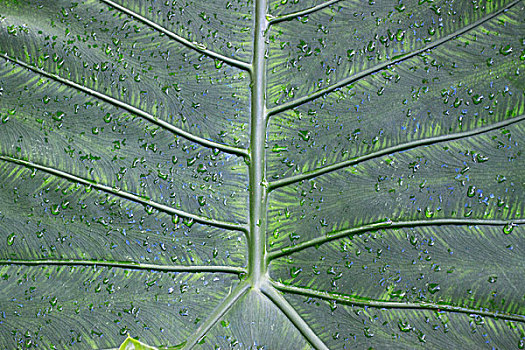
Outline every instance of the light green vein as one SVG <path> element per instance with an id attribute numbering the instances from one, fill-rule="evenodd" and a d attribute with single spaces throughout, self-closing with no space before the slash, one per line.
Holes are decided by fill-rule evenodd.
<path id="1" fill-rule="evenodd" d="M 455 32 L 441 38 L 432 43 L 405 55 L 381 64 L 372 67 L 338 82 L 325 88 L 319 90 L 311 94 L 271 108 L 267 112 L 269 116 L 295 107 L 308 102 L 333 91 L 339 88 L 354 82 L 388 67 L 389 66 L 402 62 L 424 52 L 446 43 L 461 35 L 494 18 L 503 13 L 520 2 L 522 0 L 514 0 L 506 6 L 482 19 L 468 25 Z"/>
<path id="2" fill-rule="evenodd" d="M 121 268 L 141 270 L 149 270 L 171 272 L 192 272 L 196 273 L 201 272 L 224 273 L 237 274 L 242 274 L 246 272 L 244 268 L 229 266 L 215 266 L 197 265 L 193 266 L 173 265 L 161 265 L 137 263 L 130 262 L 110 261 L 82 260 L 76 260 L 72 259 L 66 260 L 48 259 L 38 260 L 8 260 L 0 259 L 0 265 L 25 265 L 34 266 L 45 265 L 68 266 L 97 266 Z"/>
<path id="3" fill-rule="evenodd" d="M 266 78 L 265 71 L 266 36 L 268 23 L 266 19 L 267 4 L 265 0 L 256 2 L 256 13 L 253 61 L 253 71 L 251 75 L 251 115 L 250 148 L 249 180 L 250 184 L 249 205 L 249 223 L 250 227 L 249 244 L 249 277 L 256 287 L 266 272 L 265 258 L 266 248 L 267 196 L 266 181 L 266 129 L 267 125 L 265 103 Z"/>
<path id="4" fill-rule="evenodd" d="M 193 348 L 208 332 L 220 319 L 224 315 L 228 312 L 235 303 L 248 291 L 251 286 L 247 281 L 243 281 L 234 289 L 214 311 L 202 325 L 194 332 L 192 336 L 188 339 L 184 349 L 188 350 Z"/>
<path id="5" fill-rule="evenodd" d="M 314 246 L 329 242 L 345 236 L 358 234 L 379 229 L 388 229 L 410 227 L 449 225 L 464 225 L 472 226 L 476 225 L 495 226 L 503 226 L 511 224 L 518 225 L 525 224 L 525 219 L 507 220 L 474 219 L 466 218 L 446 218 L 444 219 L 414 220 L 415 221 L 401 221 L 397 222 L 389 221 L 374 223 L 358 227 L 346 229 L 328 233 L 326 235 L 292 246 L 273 251 L 267 254 L 268 261 Z"/>
<path id="6" fill-rule="evenodd" d="M 445 304 L 425 302 L 398 302 L 375 300 L 371 300 L 321 291 L 311 290 L 311 289 L 287 286 L 277 282 L 272 282 L 272 286 L 281 291 L 286 292 L 329 300 L 335 300 L 346 304 L 391 309 L 414 309 L 418 310 L 422 309 L 431 310 L 452 312 L 468 314 L 473 314 L 511 321 L 525 322 L 525 315 L 506 314 L 495 311 L 489 311 L 481 309 L 473 309 Z"/>
<path id="7" fill-rule="evenodd" d="M 313 346 L 318 350 L 328 350 L 328 347 L 324 343 L 310 327 L 306 322 L 279 292 L 274 288 L 272 284 L 265 282 L 261 287 L 262 293 L 266 295 L 290 320 Z"/>
<path id="8" fill-rule="evenodd" d="M 314 12 L 318 11 L 329 6 L 343 0 L 331 0 L 322 3 L 318 5 L 299 11 L 287 14 L 280 16 L 268 16 L 268 20 L 270 25 L 272 25 L 280 22 L 285 21 L 291 20 L 298 17 L 307 15 Z"/>
<path id="9" fill-rule="evenodd" d="M 129 15 L 160 32 L 182 44 L 191 49 L 211 57 L 225 62 L 228 64 L 247 71 L 251 71 L 251 65 L 242 61 L 231 58 L 215 52 L 208 49 L 201 43 L 192 42 L 170 31 L 154 22 L 131 10 L 110 0 L 99 0 L 102 2 L 120 11 Z"/>
<path id="10" fill-rule="evenodd" d="M 75 182 L 98 189 L 107 193 L 138 203 L 145 205 L 148 205 L 158 210 L 172 215 L 176 215 L 187 218 L 192 219 L 197 222 L 208 225 L 222 228 L 246 232 L 246 228 L 245 225 L 234 223 L 220 221 L 203 217 L 182 211 L 141 197 L 121 190 L 120 189 L 97 183 L 93 181 L 76 176 L 66 172 L 32 162 L 6 156 L 0 156 L 0 160 L 9 162 L 40 170 L 53 175 Z"/>
<path id="11" fill-rule="evenodd" d="M 152 115 L 126 103 L 79 84 L 68 79 L 63 78 L 59 76 L 40 69 L 18 59 L 10 57 L 4 53 L 0 53 L 0 57 L 17 64 L 23 67 L 48 78 L 49 78 L 102 100 L 115 106 L 119 107 L 139 116 L 171 132 L 181 136 L 189 140 L 200 144 L 209 148 L 216 148 L 224 152 L 246 157 L 248 156 L 248 151 L 244 149 L 217 143 L 194 135 L 188 132 L 174 126 Z"/>
<path id="12" fill-rule="evenodd" d="M 413 141 L 387 148 L 365 155 L 317 169 L 309 172 L 274 181 L 269 183 L 269 191 L 285 186 L 304 180 L 312 178 L 369 160 L 397 152 L 404 151 L 420 146 L 426 146 L 441 142 L 456 140 L 473 136 L 484 133 L 525 120 L 525 114 L 517 117 L 494 123 L 490 125 L 472 130 L 458 133 L 444 135 Z"/>
<path id="13" fill-rule="evenodd" d="M 338 2 L 343 0 L 331 0 L 322 3 L 316 6 L 311 7 L 300 11 L 289 13 L 285 15 L 279 16 L 268 16 L 268 21 L 270 25 L 285 21 L 288 21 L 301 16 L 305 16 L 309 14 L 323 9 Z"/>

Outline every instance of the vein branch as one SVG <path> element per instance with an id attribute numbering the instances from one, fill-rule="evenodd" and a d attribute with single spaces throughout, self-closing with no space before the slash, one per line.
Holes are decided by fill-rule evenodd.
<path id="1" fill-rule="evenodd" d="M 141 270 L 161 271 L 170 272 L 195 272 L 193 273 L 204 272 L 226 273 L 235 274 L 242 274 L 246 272 L 244 268 L 230 266 L 200 265 L 189 266 L 179 265 L 161 265 L 138 263 L 131 262 L 96 260 L 76 260 L 72 259 L 66 260 L 49 259 L 25 260 L 10 260 L 0 259 L 0 265 L 23 265 L 36 266 L 43 265 L 66 266 L 99 266 L 121 268 Z"/>
<path id="2" fill-rule="evenodd" d="M 191 49 L 204 54 L 210 57 L 223 61 L 228 64 L 247 71 L 251 71 L 251 65 L 242 61 L 228 57 L 208 49 L 203 44 L 190 41 L 161 26 L 154 22 L 131 10 L 110 0 L 99 0 L 102 2 L 134 18 L 148 26 L 160 32 Z"/>
<path id="3" fill-rule="evenodd" d="M 264 283 L 261 287 L 262 293 L 266 295 L 290 320 L 313 346 L 318 350 L 328 350 L 328 347 L 324 343 L 310 327 L 306 322 L 279 292 L 275 289 L 273 285 L 268 283 Z"/>
<path id="4" fill-rule="evenodd" d="M 277 106 L 276 106 L 267 110 L 268 115 L 272 115 L 301 105 L 333 91 L 346 85 L 350 84 L 374 73 L 376 73 L 388 67 L 409 59 L 417 55 L 446 43 L 488 21 L 498 16 L 517 4 L 522 0 L 514 0 L 506 6 L 482 19 L 481 19 L 466 26 L 455 32 L 445 36 L 417 50 L 397 58 L 369 68 L 352 76 L 346 78 L 332 85 L 328 86 L 313 93 Z"/>
<path id="5" fill-rule="evenodd" d="M 414 227 L 449 225 L 456 225 L 471 226 L 475 225 L 488 226 L 503 226 L 511 224 L 516 225 L 525 224 L 525 219 L 507 220 L 477 219 L 465 218 L 446 218 L 442 219 L 436 219 L 392 222 L 394 221 L 387 221 L 369 224 L 357 227 L 331 232 L 324 235 L 299 244 L 270 252 L 267 256 L 268 261 L 300 251 L 310 247 L 320 245 L 346 236 L 360 234 L 369 231 L 373 231 L 381 229 L 388 229 Z"/>
<path id="6" fill-rule="evenodd" d="M 10 57 L 4 53 L 0 53 L 0 57 L 17 64 L 36 73 L 83 92 L 139 116 L 173 133 L 181 136 L 189 140 L 210 148 L 216 148 L 227 153 L 233 154 L 245 157 L 249 155 L 247 150 L 218 143 L 194 135 L 170 124 L 148 113 L 126 103 L 79 84 L 70 80 L 42 70 L 18 59 Z"/>
<path id="7" fill-rule="evenodd" d="M 338 2 L 343 1 L 341 0 L 329 0 L 318 5 L 299 11 L 287 14 L 280 16 L 273 17 L 273 16 L 269 17 L 269 24 L 272 25 L 281 22 L 291 20 L 298 17 L 307 15 L 314 12 L 318 11 L 329 6 Z"/>
<path id="8" fill-rule="evenodd" d="M 457 140 L 489 132 L 525 120 L 525 115 L 516 117 L 498 122 L 479 128 L 464 132 L 454 133 L 413 141 L 387 148 L 365 155 L 337 163 L 308 172 L 274 181 L 269 183 L 269 189 L 270 191 L 278 188 L 309 179 L 334 171 L 366 161 L 378 158 L 390 154 L 415 148 L 421 146 L 426 146 L 442 142 Z"/>
<path id="9" fill-rule="evenodd" d="M 183 217 L 188 218 L 200 223 L 222 228 L 246 232 L 245 226 L 241 224 L 220 221 L 203 217 L 173 208 L 153 201 L 128 192 L 123 191 L 118 188 L 112 187 L 102 184 L 97 183 L 91 180 L 85 179 L 69 173 L 46 166 L 23 160 L 6 156 L 0 155 L 0 160 L 17 164 L 31 168 L 37 169 L 64 179 L 92 187 L 110 194 L 144 205 L 148 205 L 160 211 L 173 215 L 177 215 Z"/>
<path id="10" fill-rule="evenodd" d="M 272 282 L 273 286 L 280 291 L 328 300 L 335 300 L 346 304 L 391 309 L 404 309 L 427 310 L 443 311 L 484 316 L 510 321 L 525 322 L 525 315 L 507 314 L 496 311 L 489 311 L 483 308 L 477 309 L 455 306 L 447 304 L 434 303 L 430 302 L 400 302 L 392 301 L 368 300 L 351 296 L 314 290 L 306 288 L 302 288 L 284 285 L 278 282 Z"/>
<path id="11" fill-rule="evenodd" d="M 188 350 L 194 347 L 208 332 L 232 307 L 249 289 L 252 286 L 246 281 L 239 284 L 223 301 L 214 311 L 210 316 L 194 333 L 188 340 L 184 348 L 184 349 Z"/>

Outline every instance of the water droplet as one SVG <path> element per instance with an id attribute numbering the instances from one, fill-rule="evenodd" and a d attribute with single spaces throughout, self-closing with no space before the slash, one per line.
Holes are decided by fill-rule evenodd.
<path id="1" fill-rule="evenodd" d="M 337 308 L 337 301 L 335 300 L 329 300 L 329 304 L 331 312 L 334 312 Z"/>
<path id="2" fill-rule="evenodd" d="M 54 215 L 58 215 L 59 213 L 59 205 L 57 204 L 53 205 L 52 205 L 51 209 L 51 213 Z"/>
<path id="3" fill-rule="evenodd" d="M 500 174 L 496 176 L 496 180 L 498 183 L 502 183 L 502 182 L 506 181 L 506 177 L 503 175 Z"/>
<path id="4" fill-rule="evenodd" d="M 403 298 L 405 296 L 406 292 L 402 290 L 395 290 L 390 293 L 390 296 L 393 298 Z"/>
<path id="5" fill-rule="evenodd" d="M 368 338 L 370 338 L 374 336 L 374 333 L 369 329 L 371 328 L 367 327 L 365 328 L 364 329 L 364 335 Z"/>
<path id="6" fill-rule="evenodd" d="M 206 46 L 204 44 L 200 43 L 194 41 L 193 43 L 197 49 L 204 50 L 206 50 Z"/>
<path id="7" fill-rule="evenodd" d="M 431 283 L 429 284 L 428 285 L 428 291 L 432 294 L 434 294 L 440 290 L 440 288 L 439 284 L 435 283 Z"/>
<path id="8" fill-rule="evenodd" d="M 502 55 L 506 56 L 512 53 L 512 47 L 509 45 L 505 45 L 507 46 L 502 46 L 499 51 Z"/>
<path id="9" fill-rule="evenodd" d="M 308 141 L 310 138 L 310 132 L 307 130 L 302 130 L 298 132 L 299 136 L 305 141 Z"/>
<path id="10" fill-rule="evenodd" d="M 355 56 L 356 52 L 354 49 L 351 49 L 347 50 L 347 56 L 348 60 L 350 60 Z"/>
<path id="11" fill-rule="evenodd" d="M 197 168 L 197 172 L 201 173 L 205 173 L 207 170 L 206 166 L 202 164 L 199 164 Z"/>
<path id="12" fill-rule="evenodd" d="M 475 94 L 472 98 L 473 103 L 476 105 L 480 104 L 482 101 L 484 97 L 483 95 Z"/>
<path id="13" fill-rule="evenodd" d="M 302 268 L 301 268 L 294 267 L 290 268 L 290 276 L 293 278 L 297 277 L 303 270 L 302 269 Z"/>
<path id="14" fill-rule="evenodd" d="M 65 113 L 61 111 L 57 111 L 55 115 L 54 114 L 52 118 L 57 121 L 62 121 L 64 116 L 65 116 Z"/>
<path id="15" fill-rule="evenodd" d="M 287 147 L 285 146 L 280 146 L 276 144 L 276 145 L 273 146 L 272 151 L 272 152 L 276 153 L 284 151 L 287 151 Z"/>
<path id="16" fill-rule="evenodd" d="M 194 222 L 193 218 L 188 218 L 183 221 L 184 225 L 185 225 L 189 228 L 190 228 L 194 225 L 195 221 Z"/>
<path id="17" fill-rule="evenodd" d="M 197 160 L 196 157 L 192 157 L 192 158 L 187 159 L 187 166 L 192 166 L 196 161 Z"/>
<path id="18" fill-rule="evenodd" d="M 16 236 L 16 234 L 14 233 L 10 233 L 12 234 L 8 235 L 7 240 L 7 244 L 8 246 L 12 246 L 14 243 Z"/>
<path id="19" fill-rule="evenodd" d="M 404 39 L 406 31 L 399 29 L 396 34 L 396 37 L 397 41 L 402 41 Z"/>
<path id="20" fill-rule="evenodd" d="M 165 173 L 160 170 L 158 170 L 158 174 L 159 178 L 164 179 L 162 180 L 167 180 L 168 178 L 168 173 Z"/>
<path id="21" fill-rule="evenodd" d="M 404 11 L 406 8 L 407 7 L 403 4 L 399 4 L 399 5 L 395 7 L 398 12 L 404 12 Z"/>
<path id="22" fill-rule="evenodd" d="M 493 276 L 489 276 L 488 281 L 490 283 L 495 283 L 497 280 L 497 276 L 491 275 Z"/>
<path id="23" fill-rule="evenodd" d="M 510 223 L 506 225 L 503 228 L 503 233 L 507 235 L 511 233 L 516 225 L 512 223 Z"/>
<path id="24" fill-rule="evenodd" d="M 400 319 L 398 323 L 398 325 L 399 329 L 403 332 L 409 332 L 412 328 L 408 321 L 404 321 Z"/>

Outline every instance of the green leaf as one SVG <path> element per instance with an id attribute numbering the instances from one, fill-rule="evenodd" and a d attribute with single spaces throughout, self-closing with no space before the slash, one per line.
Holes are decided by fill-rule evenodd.
<path id="1" fill-rule="evenodd" d="M 266 0 L 247 1 L 61 0 L 0 0 L 0 349 L 207 349 L 226 348 L 311 349 L 368 348 L 525 348 L 525 205 L 525 0 L 434 1 Z"/>
<path id="2" fill-rule="evenodd" d="M 120 346 L 118 350 L 159 350 L 158 348 L 152 347 L 137 340 L 132 338 L 128 335 L 128 337 Z M 183 343 L 176 346 L 166 348 L 162 347 L 162 349 L 173 350 L 181 349 L 184 347 L 185 343 Z"/>
<path id="3" fill-rule="evenodd" d="M 132 338 L 128 336 L 128 338 L 123 342 L 119 348 L 119 350 L 155 350 L 156 348 L 151 347 Z"/>

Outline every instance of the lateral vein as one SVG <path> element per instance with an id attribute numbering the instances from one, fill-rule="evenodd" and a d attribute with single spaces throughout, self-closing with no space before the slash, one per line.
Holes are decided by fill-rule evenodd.
<path id="1" fill-rule="evenodd" d="M 59 76 L 45 71 L 20 60 L 9 56 L 0 52 L 0 57 L 17 64 L 36 73 L 88 94 L 120 108 L 124 109 L 145 119 L 173 133 L 181 136 L 189 140 L 200 144 L 209 148 L 216 148 L 227 153 L 233 154 L 245 157 L 248 157 L 248 151 L 245 149 L 234 147 L 218 143 L 194 135 L 170 124 L 148 113 L 126 103 L 79 84 L 68 79 L 63 78 Z"/>
<path id="2" fill-rule="evenodd" d="M 286 292 L 319 298 L 327 300 L 334 300 L 353 305 L 375 307 L 389 309 L 422 309 L 480 315 L 494 318 L 525 323 L 525 315 L 506 314 L 495 311 L 490 311 L 482 309 L 467 308 L 445 304 L 426 302 L 403 302 L 372 300 L 365 300 L 360 298 L 321 291 L 284 285 L 280 283 L 272 281 L 272 285 L 277 289 L 281 291 Z"/>
<path id="3" fill-rule="evenodd" d="M 194 221 L 212 226 L 234 230 L 245 232 L 246 230 L 245 225 L 227 222 L 206 218 L 170 207 L 166 205 L 155 202 L 116 188 L 105 185 L 59 170 L 46 166 L 8 156 L 0 155 L 0 160 L 13 163 L 40 170 L 59 177 L 88 186 L 92 187 L 105 192 L 131 201 L 145 205 L 148 205 L 158 210 L 172 215 L 176 215 L 194 220 Z"/>
<path id="4" fill-rule="evenodd" d="M 415 148 L 419 146 L 426 146 L 441 142 L 456 140 L 485 133 L 503 127 L 520 122 L 525 120 L 525 114 L 520 116 L 501 121 L 484 127 L 474 129 L 469 131 L 439 136 L 413 141 L 387 148 L 345 161 L 337 163 L 308 172 L 274 181 L 269 183 L 269 191 L 304 180 L 309 179 L 334 171 L 380 157 L 397 152 L 404 151 Z"/>
<path id="5" fill-rule="evenodd" d="M 411 58 L 426 51 L 446 43 L 461 35 L 494 18 L 506 11 L 520 2 L 522 0 L 514 0 L 503 8 L 491 14 L 484 18 L 466 26 L 455 32 L 441 38 L 430 44 L 396 59 L 377 65 L 363 71 L 317 91 L 311 94 L 274 107 L 267 110 L 268 116 L 296 107 L 302 104 L 306 103 L 335 90 L 379 71 L 383 69 Z"/>
<path id="6" fill-rule="evenodd" d="M 248 291 L 251 286 L 247 281 L 243 281 L 231 292 L 206 320 L 193 334 L 188 340 L 184 348 L 187 350 L 191 349 L 199 342 L 201 338 L 205 336 L 210 329 L 219 321 L 221 317 L 225 315 L 238 300 Z"/>
<path id="7" fill-rule="evenodd" d="M 162 33 L 193 50 L 219 60 L 236 67 L 247 71 L 251 71 L 251 65 L 248 63 L 228 57 L 208 49 L 201 43 L 192 42 L 182 37 L 133 11 L 110 0 L 99 0 L 102 2 L 132 17 Z"/>
<path id="8" fill-rule="evenodd" d="M 298 313 L 293 306 L 289 304 L 287 300 L 276 290 L 272 284 L 267 282 L 261 286 L 261 292 L 265 295 L 278 307 L 317 350 L 328 350 L 328 347 L 324 343 L 311 328 L 306 322 Z"/>
<path id="9" fill-rule="evenodd" d="M 373 223 L 366 225 L 332 232 L 327 234 L 296 245 L 276 250 L 269 252 L 267 256 L 268 261 L 300 251 L 310 247 L 325 243 L 350 235 L 359 234 L 368 231 L 389 228 L 397 228 L 442 225 L 473 225 L 496 226 L 502 226 L 511 224 L 516 225 L 525 224 L 525 219 L 505 220 L 479 219 L 461 218 L 457 219 L 453 218 L 447 218 L 443 219 L 416 220 L 412 221 L 388 221 Z"/>
<path id="10" fill-rule="evenodd" d="M 343 0 L 330 0 L 317 5 L 300 11 L 294 12 L 280 16 L 272 17 L 269 18 L 269 25 L 272 25 L 280 22 L 285 21 L 291 20 L 298 17 L 307 15 L 309 14 L 320 10 Z"/>
<path id="11" fill-rule="evenodd" d="M 139 263 L 115 261 L 78 260 L 70 259 L 66 260 L 48 259 L 26 260 L 10 260 L 0 259 L 0 265 L 28 265 L 35 266 L 44 265 L 67 266 L 99 266 L 144 270 L 150 270 L 172 272 L 215 272 L 222 273 L 241 274 L 246 272 L 244 268 L 229 266 L 217 266 L 213 265 L 209 266 L 201 265 L 190 266 L 178 265 L 160 265 Z"/>

